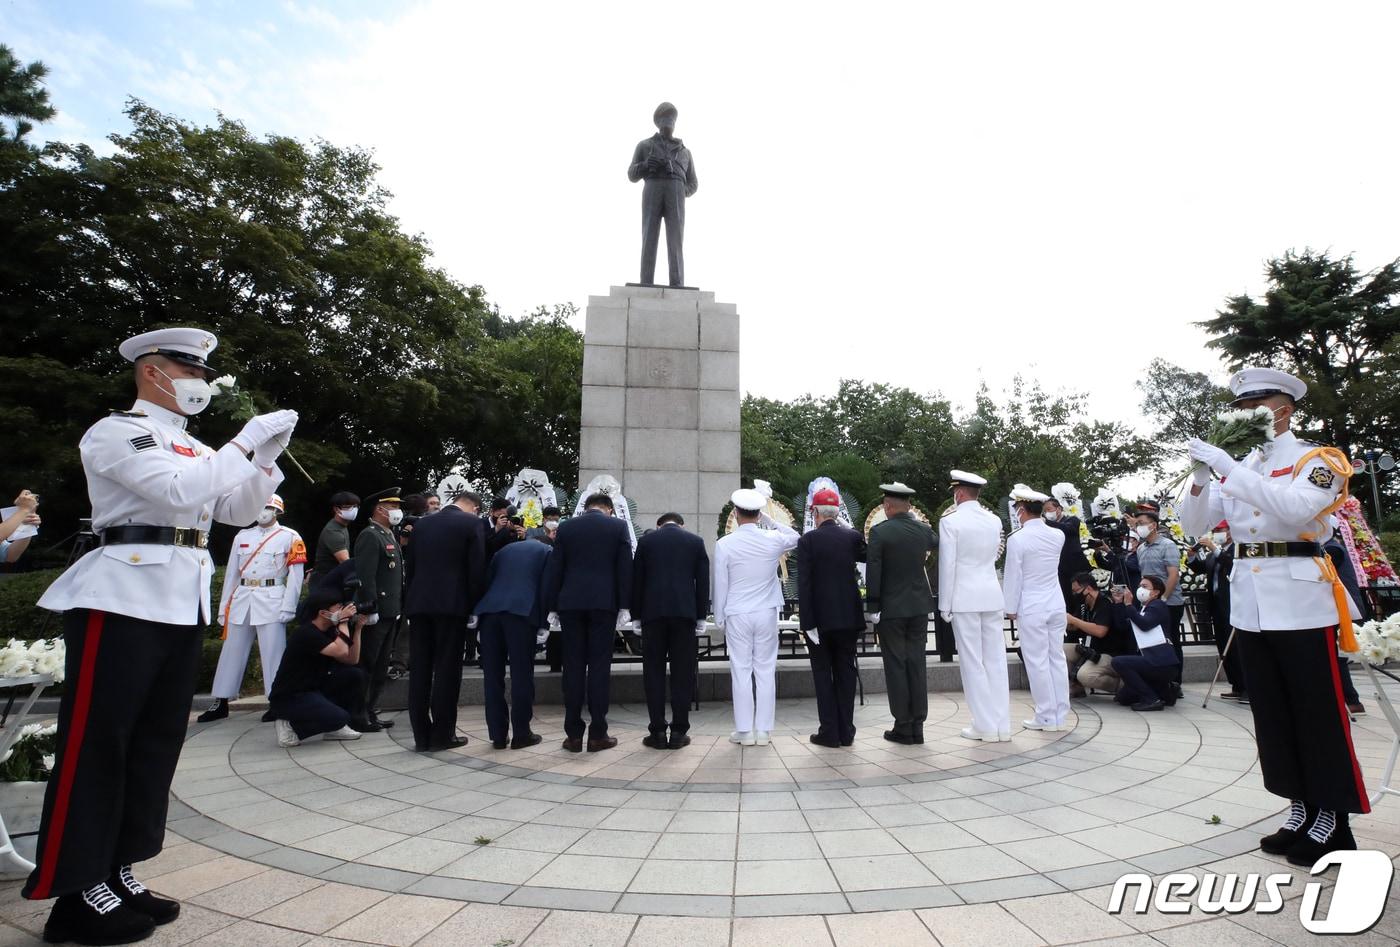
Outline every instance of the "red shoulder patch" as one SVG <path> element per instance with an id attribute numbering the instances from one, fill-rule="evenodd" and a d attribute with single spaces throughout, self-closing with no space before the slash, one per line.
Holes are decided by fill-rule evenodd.
<path id="1" fill-rule="evenodd" d="M 287 559 L 287 565 L 306 564 L 308 560 L 305 543 L 300 539 L 295 539 L 292 544 Z"/>
<path id="2" fill-rule="evenodd" d="M 172 450 L 179 455 L 189 457 L 194 457 L 198 455 L 198 453 L 195 449 L 179 444 L 172 444 Z"/>
<path id="3" fill-rule="evenodd" d="M 1269 474 L 1271 478 L 1276 478 L 1290 475 L 1293 473 L 1294 467 L 1291 465 L 1288 467 L 1273 471 Z"/>

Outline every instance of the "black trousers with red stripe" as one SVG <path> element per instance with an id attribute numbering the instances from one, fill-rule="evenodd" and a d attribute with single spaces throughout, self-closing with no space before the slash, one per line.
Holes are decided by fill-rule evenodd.
<path id="1" fill-rule="evenodd" d="M 80 891 L 108 879 L 116 867 L 149 859 L 162 851 L 169 791 L 186 732 L 201 651 L 202 629 L 196 625 L 170 625 L 106 612 L 78 609 L 65 613 L 66 677 L 59 710 L 56 761 L 47 786 L 37 849 L 37 864 L 23 890 L 25 898 L 44 899 Z"/>
<path id="2" fill-rule="evenodd" d="M 1355 754 L 1338 669 L 1334 628 L 1315 629 L 1250 632 L 1237 630 L 1234 643 L 1240 650 L 1255 726 L 1256 739 L 1265 787 L 1277 796 L 1351 814 L 1371 811 Z"/>

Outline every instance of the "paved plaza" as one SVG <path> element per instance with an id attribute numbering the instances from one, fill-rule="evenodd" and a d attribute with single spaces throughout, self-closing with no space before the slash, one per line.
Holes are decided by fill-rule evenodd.
<path id="1" fill-rule="evenodd" d="M 456 752 L 412 753 L 406 724 L 350 743 L 319 742 L 282 750 L 256 711 L 192 729 L 175 781 L 166 850 L 141 873 L 153 889 L 186 901 L 182 918 L 159 931 L 150 943 L 214 945 L 646 945 L 1018 945 L 1084 943 L 1142 945 L 1306 943 L 1296 910 L 1308 874 L 1257 851 L 1257 837 L 1278 825 L 1280 804 L 1260 783 L 1248 708 L 1217 700 L 1201 708 L 1204 685 L 1195 685 L 1173 711 L 1139 715 L 1100 698 L 1074 701 L 1073 728 L 1057 734 L 1018 730 L 1009 744 L 973 744 L 956 736 L 968 719 L 959 694 L 932 694 L 925 745 L 905 747 L 880 739 L 889 717 L 878 693 L 857 710 L 858 740 L 850 749 L 824 749 L 806 742 L 816 725 L 813 701 L 780 701 L 772 746 L 740 748 L 727 742 L 730 706 L 711 703 L 692 717 L 693 746 L 675 752 L 644 748 L 645 707 L 617 706 L 611 719 L 618 749 L 598 754 L 563 753 L 561 708 L 539 707 L 542 745 L 522 752 L 491 749 L 480 708 L 463 708 L 462 727 L 472 741 Z M 1128 872 L 1177 872 L 1294 872 L 1287 906 L 1278 914 L 1113 916 L 1105 908 L 1113 880 Z M 0 886 L 0 943 L 35 945 L 49 904 L 20 901 L 16 882 Z M 1400 798 L 1353 822 L 1360 847 L 1400 853 Z M 1370 781 L 1376 779 L 1391 741 L 1384 719 L 1373 713 L 1354 725 L 1358 753 Z M 1376 929 L 1347 941 L 1359 945 L 1400 943 L 1400 892 L 1392 889 L 1389 909 Z M 1013 692 L 1013 721 L 1031 716 L 1026 692 Z"/>

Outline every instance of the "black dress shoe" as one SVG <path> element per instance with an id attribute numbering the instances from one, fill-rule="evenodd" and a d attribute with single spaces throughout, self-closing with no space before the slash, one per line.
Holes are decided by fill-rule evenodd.
<path id="1" fill-rule="evenodd" d="M 391 729 L 394 725 L 395 721 L 380 718 L 377 714 L 370 716 L 370 722 L 384 730 Z"/>
<path id="2" fill-rule="evenodd" d="M 229 700 L 222 698 L 218 698 L 208 709 L 196 718 L 196 722 L 205 723 L 226 719 L 229 715 Z"/>
<path id="3" fill-rule="evenodd" d="M 525 735 L 517 737 L 511 741 L 510 748 L 514 750 L 522 749 L 540 744 L 543 739 L 541 735 L 528 731 Z"/>
<path id="4" fill-rule="evenodd" d="M 667 745 L 668 749 L 680 749 L 690 745 L 692 741 L 690 737 L 686 734 L 682 734 L 678 736 L 673 735 Z"/>
<path id="5" fill-rule="evenodd" d="M 427 752 L 440 752 L 457 748 L 468 744 L 469 740 L 465 737 L 455 737 L 441 744 L 430 744 L 427 748 Z"/>
<path id="6" fill-rule="evenodd" d="M 54 943 L 68 941 L 86 945 L 110 945 L 131 943 L 145 938 L 154 930 L 155 922 L 153 918 L 125 904 L 104 882 L 83 892 L 64 895 L 56 900 L 44 928 L 43 936 L 46 941 Z"/>
<path id="7" fill-rule="evenodd" d="M 352 720 L 348 726 L 353 730 L 360 733 L 370 733 L 381 732 L 383 728 L 378 724 L 371 720 L 357 721 Z"/>
<path id="8" fill-rule="evenodd" d="M 1297 829 L 1281 828 L 1272 834 L 1260 839 L 1260 849 L 1266 853 L 1278 855 L 1286 854 L 1289 850 L 1304 834 L 1304 827 Z"/>
<path id="9" fill-rule="evenodd" d="M 839 748 L 841 744 L 837 739 L 825 736 L 819 733 L 814 733 L 809 736 L 809 742 L 816 745 L 831 748 Z"/>
<path id="10" fill-rule="evenodd" d="M 501 740 L 492 740 L 492 746 L 494 749 L 501 750 L 507 749 L 509 745 L 509 741 L 503 739 Z"/>
<path id="11" fill-rule="evenodd" d="M 132 876 L 131 866 L 123 866 L 108 880 L 108 886 L 121 900 L 124 905 L 150 917 L 158 925 L 165 924 L 176 919 L 180 912 L 180 905 L 177 901 L 156 896 Z"/>
<path id="12" fill-rule="evenodd" d="M 642 741 L 644 746 L 654 749 L 662 750 L 669 748 L 669 743 L 664 735 L 653 734 L 649 733 Z"/>
<path id="13" fill-rule="evenodd" d="M 1171 682 L 1169 686 L 1171 696 L 1175 699 L 1181 699 L 1185 696 L 1180 682 Z"/>
<path id="14" fill-rule="evenodd" d="M 883 733 L 883 738 L 888 741 L 904 745 L 914 745 L 914 737 L 897 733 L 896 731 L 888 730 Z"/>
<path id="15" fill-rule="evenodd" d="M 583 745 L 582 738 L 570 738 L 566 737 L 562 742 L 561 746 L 565 750 L 572 753 L 581 753 L 583 750 Z"/>
<path id="16" fill-rule="evenodd" d="M 597 752 L 617 747 L 618 741 L 616 737 L 605 737 L 600 739 L 589 739 L 587 742 L 587 750 L 590 752 Z"/>
<path id="17" fill-rule="evenodd" d="M 1166 705 L 1164 701 L 1160 699 L 1144 700 L 1132 704 L 1131 709 L 1135 711 L 1142 712 L 1160 711 L 1164 710 Z"/>
<path id="18" fill-rule="evenodd" d="M 1343 813 L 1334 814 L 1335 822 L 1326 822 L 1327 818 L 1333 814 L 1324 809 L 1312 822 L 1308 831 L 1302 833 L 1288 849 L 1285 856 L 1287 861 L 1293 865 L 1311 867 L 1319 858 L 1330 852 L 1342 850 L 1355 850 L 1357 846 L 1349 825 L 1347 815 Z M 1320 842 L 1313 836 L 1320 823 L 1332 826 L 1331 831 Z"/>

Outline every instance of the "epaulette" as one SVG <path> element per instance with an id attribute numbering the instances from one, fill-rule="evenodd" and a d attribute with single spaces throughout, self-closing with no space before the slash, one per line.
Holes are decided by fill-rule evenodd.
<path id="1" fill-rule="evenodd" d="M 109 414 L 109 416 L 117 417 L 136 418 L 143 418 L 148 416 L 144 412 L 134 411 L 112 410 Z"/>
<path id="2" fill-rule="evenodd" d="M 952 514 L 956 511 L 957 507 L 955 506 L 951 506 L 940 514 L 940 518 L 946 517 Z"/>

